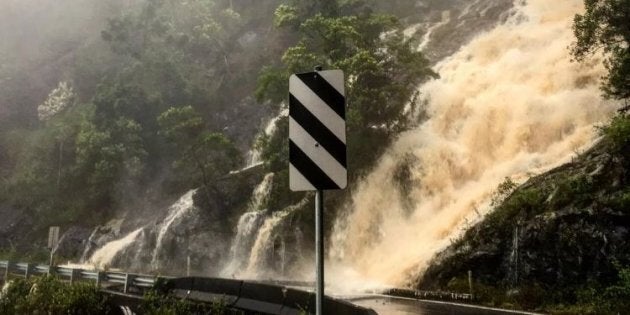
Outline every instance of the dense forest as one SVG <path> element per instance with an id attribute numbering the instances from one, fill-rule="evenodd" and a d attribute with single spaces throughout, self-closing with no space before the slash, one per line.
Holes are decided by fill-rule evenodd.
<path id="1" fill-rule="evenodd" d="M 404 4 L 388 6 L 389 12 L 369 1 L 266 2 L 262 4 L 251 1 L 170 1 L 150 0 L 100 3 L 87 9 L 77 3 L 49 4 L 47 9 L 7 2 L 2 30 L 25 26 L 9 16 L 12 10 L 34 14 L 35 24 L 28 27 L 48 32 L 26 42 L 17 34 L 7 33 L 8 43 L 3 47 L 0 138 L 1 184 L 0 202 L 7 212 L 24 216 L 34 232 L 32 237 L 41 236 L 49 225 L 97 225 L 124 211 L 148 208 L 198 186 L 208 193 L 216 190 L 217 179 L 247 165 L 248 151 L 256 145 L 267 170 L 277 172 L 272 201 L 278 209 L 302 197 L 287 194 L 287 119 L 277 120 L 278 131 L 270 136 L 257 135 L 265 122 L 283 110 L 287 91 L 287 78 L 290 73 L 310 71 L 318 64 L 326 69 L 341 68 L 353 79 L 347 93 L 353 104 L 348 108 L 349 154 L 358 157 L 350 161 L 351 178 L 356 179 L 371 165 L 394 137 L 414 122 L 405 118 L 405 105 L 418 106 L 416 86 L 434 75 L 423 55 L 413 49 L 413 40 L 402 35 L 403 23 L 392 14 L 392 7 L 404 12 Z M 72 22 L 57 23 L 61 16 L 91 18 L 90 27 L 75 28 Z"/>

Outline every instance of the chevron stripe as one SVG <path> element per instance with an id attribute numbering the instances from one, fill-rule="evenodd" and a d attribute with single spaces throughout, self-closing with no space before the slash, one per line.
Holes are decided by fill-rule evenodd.
<path id="1" fill-rule="evenodd" d="M 340 94 L 338 90 L 334 87 L 322 76 L 316 73 L 303 73 L 295 75 L 311 90 L 326 104 L 330 107 L 341 117 L 345 119 L 345 100 L 344 96 Z"/>
<path id="2" fill-rule="evenodd" d="M 290 189 L 294 191 L 309 190 L 317 190 L 292 164 L 289 164 L 290 187 Z"/>
<path id="3" fill-rule="evenodd" d="M 292 117 L 290 117 L 289 124 L 290 130 L 295 133 L 303 135 L 300 137 L 291 138 L 291 141 L 311 160 L 332 180 L 340 187 L 345 187 L 347 179 L 346 176 L 346 170 L 345 166 L 339 163 L 330 153 L 319 146 L 317 141 L 311 137 L 309 133 L 302 128 Z"/>
<path id="4" fill-rule="evenodd" d="M 295 145 L 293 141 L 290 141 L 290 164 L 294 166 L 297 171 L 315 187 L 320 190 L 327 189 L 340 189 L 340 187 L 321 170 L 300 148 Z"/>
<path id="5" fill-rule="evenodd" d="M 295 120 L 313 138 L 324 148 L 341 164 L 345 167 L 346 165 L 346 147 L 344 143 L 320 121 L 300 102 L 290 95 L 290 103 L 289 116 Z M 290 127 L 289 131 L 291 139 L 301 134 L 294 132 Z"/>
<path id="6" fill-rule="evenodd" d="M 338 138 L 345 143 L 346 137 L 345 119 L 329 106 L 302 81 L 296 76 L 291 78 L 290 84 L 292 88 L 291 90 L 290 97 L 292 97 L 308 110 L 311 114 L 331 131 Z"/>

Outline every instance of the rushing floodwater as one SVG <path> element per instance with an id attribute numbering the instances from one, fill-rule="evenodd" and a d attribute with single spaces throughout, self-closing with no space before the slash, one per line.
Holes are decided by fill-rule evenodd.
<path id="1" fill-rule="evenodd" d="M 351 270 L 360 281 L 372 281 L 399 286 L 409 284 L 424 270 L 435 253 L 444 248 L 468 226 L 477 221 L 489 210 L 489 199 L 499 183 L 508 177 L 518 182 L 566 161 L 578 151 L 592 143 L 595 137 L 594 125 L 607 119 L 615 109 L 613 105 L 602 100 L 597 82 L 604 72 L 600 59 L 583 64 L 572 62 L 568 48 L 574 39 L 571 27 L 574 15 L 582 9 L 582 0 L 530 0 L 516 8 L 517 12 L 505 23 L 479 36 L 436 67 L 442 78 L 430 82 L 419 89 L 428 100 L 429 120 L 416 129 L 402 135 L 353 194 L 352 203 L 335 225 L 332 242 L 332 261 L 341 271 L 341 285 L 348 283 L 347 270 Z M 411 187 L 403 190 L 394 176 L 404 169 Z"/>

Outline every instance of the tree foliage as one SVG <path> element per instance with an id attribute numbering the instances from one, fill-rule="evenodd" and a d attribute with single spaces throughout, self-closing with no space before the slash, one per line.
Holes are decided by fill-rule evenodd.
<path id="1" fill-rule="evenodd" d="M 285 104 L 288 78 L 290 74 L 313 71 L 314 66 L 321 65 L 325 69 L 343 69 L 347 80 L 346 93 L 347 101 L 348 149 L 350 169 L 354 177 L 363 169 L 369 168 L 394 137 L 415 122 L 406 115 L 419 105 L 417 87 L 421 82 L 435 75 L 429 68 L 429 64 L 422 54 L 414 49 L 413 41 L 403 35 L 401 24 L 394 16 L 375 13 L 365 3 L 358 1 L 322 1 L 322 3 L 283 5 L 276 10 L 276 24 L 298 29 L 297 43 L 286 50 L 281 59 L 283 65 L 265 68 L 259 78 L 259 85 L 256 93 L 259 100 L 277 104 Z M 268 150 L 267 160 L 277 169 L 286 164 L 286 157 L 274 156 L 271 152 L 275 151 L 278 155 L 286 153 L 278 148 L 279 140 L 269 139 L 265 143 L 274 146 L 274 150 Z M 300 16 L 306 12 L 304 6 L 318 5 L 320 9 L 316 15 Z M 278 120 L 283 125 L 276 137 L 286 138 L 287 120 Z"/>
<path id="2" fill-rule="evenodd" d="M 608 71 L 607 75 L 603 78 L 602 89 L 606 96 L 616 99 L 630 99 L 630 0 L 584 0 L 586 13 L 576 15 L 574 20 L 573 29 L 577 40 L 572 47 L 572 54 L 578 60 L 582 60 L 600 50 L 606 57 L 605 64 Z"/>
<path id="3" fill-rule="evenodd" d="M 178 156 L 173 165 L 177 171 L 182 173 L 182 177 L 189 178 L 192 183 L 203 186 L 207 189 L 216 189 L 215 180 L 225 175 L 230 171 L 235 169 L 241 162 L 240 154 L 232 142 L 221 133 L 206 131 L 203 120 L 197 112 L 190 106 L 170 108 L 158 117 L 160 128 L 159 134 L 165 137 L 173 146 Z"/>
<path id="4" fill-rule="evenodd" d="M 66 284 L 52 276 L 45 276 L 26 280 L 20 279 L 12 280 L 5 286 L 0 294 L 0 313 L 9 315 L 16 314 L 114 314 L 113 309 L 106 295 L 101 292 L 95 285 L 83 283 Z"/>

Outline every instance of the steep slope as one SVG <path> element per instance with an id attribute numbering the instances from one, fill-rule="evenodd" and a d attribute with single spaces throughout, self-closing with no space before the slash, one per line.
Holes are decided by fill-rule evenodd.
<path id="1" fill-rule="evenodd" d="M 628 170 L 630 163 L 627 141 L 613 141 L 611 136 L 606 136 L 591 148 L 568 163 L 533 178 L 515 189 L 509 181 L 503 184 L 495 195 L 495 201 L 499 205 L 483 221 L 469 229 L 462 237 L 437 256 L 419 281 L 419 287 L 425 289 L 449 288 L 456 289 L 458 279 L 464 279 L 471 270 L 477 286 L 492 286 L 516 292 L 535 288 L 535 298 L 539 304 L 547 302 L 576 302 L 578 291 L 588 286 L 596 288 L 608 286 L 616 281 L 619 267 L 630 263 L 630 245 L 628 241 L 630 230 L 630 174 Z M 619 119 L 613 127 L 625 122 L 627 127 L 627 119 Z"/>

